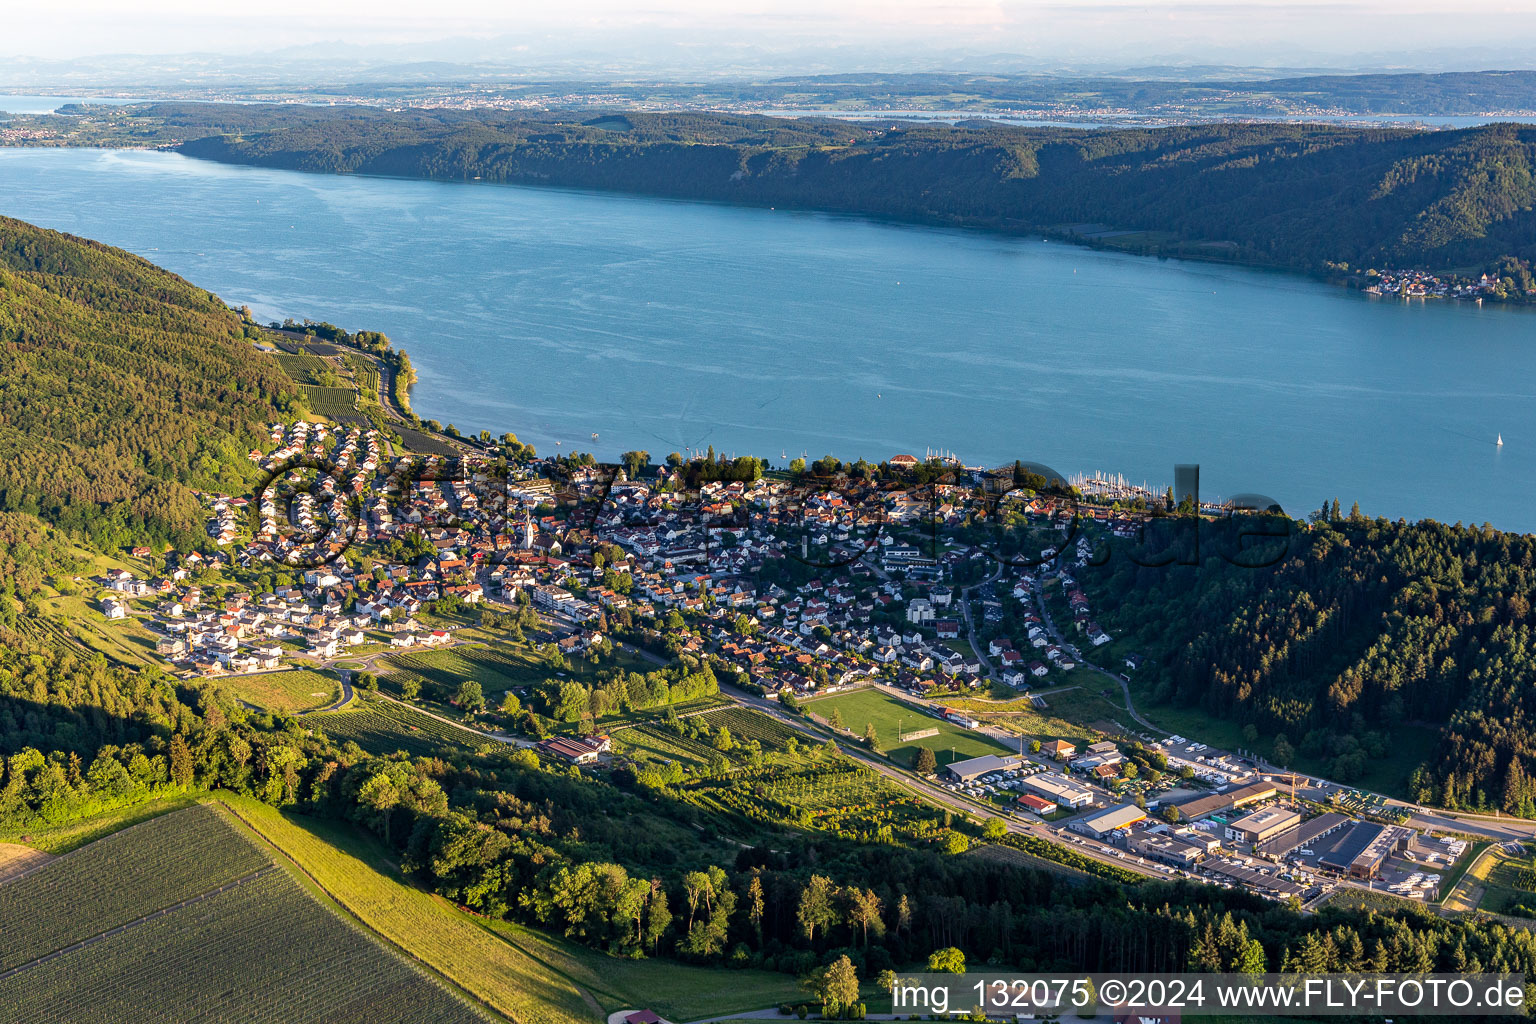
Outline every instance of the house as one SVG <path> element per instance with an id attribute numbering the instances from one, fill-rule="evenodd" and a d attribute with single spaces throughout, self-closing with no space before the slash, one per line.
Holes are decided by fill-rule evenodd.
<path id="1" fill-rule="evenodd" d="M 584 764 L 596 761 L 600 752 L 608 747 L 607 736 L 588 738 L 575 738 L 557 737 L 545 740 L 537 745 L 539 752 L 565 761 L 572 764 Z"/>
<path id="2" fill-rule="evenodd" d="M 104 616 L 108 619 L 124 619 L 127 615 L 127 607 L 121 602 L 113 598 L 105 598 L 102 602 L 102 609 Z"/>
<path id="3" fill-rule="evenodd" d="M 1131 653 L 1126 656 L 1124 660 L 1125 666 L 1132 671 L 1139 670 L 1142 666 L 1144 662 L 1143 656 L 1138 653 Z"/>
<path id="4" fill-rule="evenodd" d="M 1018 803 L 1027 810 L 1039 815 L 1045 815 L 1053 813 L 1058 810 L 1058 805 L 1053 801 L 1034 794 L 1024 794 L 1018 798 Z"/>
<path id="5" fill-rule="evenodd" d="M 1042 751 L 1049 756 L 1057 760 L 1071 758 L 1076 752 L 1075 745 L 1064 740 L 1056 739 L 1043 744 Z"/>

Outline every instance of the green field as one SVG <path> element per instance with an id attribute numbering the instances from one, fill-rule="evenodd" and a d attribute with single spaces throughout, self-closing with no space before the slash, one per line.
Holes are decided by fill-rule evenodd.
<path id="1" fill-rule="evenodd" d="M 1044 710 L 1038 709 L 1028 696 L 1001 701 L 959 697 L 942 701 L 947 706 L 967 712 L 990 725 L 1040 740 L 1065 739 L 1081 747 L 1105 737 L 1106 732 L 1092 724 L 1098 722 L 1114 731 L 1111 719 L 1125 724 L 1132 723 L 1122 704 L 1101 696 L 1097 688 L 1079 684 L 1072 684 L 1062 688 L 1042 691 L 1035 694 L 1048 704 Z M 1100 677 L 1083 676 L 1086 682 L 1109 683 Z"/>
<path id="2" fill-rule="evenodd" d="M 528 646 L 501 643 L 493 645 L 460 646 L 449 649 L 399 655 L 385 659 L 384 681 L 398 694 L 399 683 L 412 677 L 424 687 L 436 685 L 453 691 L 464 681 L 472 679 L 480 682 L 488 701 L 494 703 L 492 696 L 513 687 L 540 682 L 554 674 L 539 655 Z"/>
<path id="3" fill-rule="evenodd" d="M 1483 891 L 1476 909 L 1503 914 L 1519 904 L 1536 909 L 1536 857 L 1512 857 L 1497 852 L 1490 855 L 1472 871 L 1482 876 Z M 1470 851 L 1465 861 L 1470 861 L 1474 854 Z M 1475 884 L 1475 880 L 1468 876 L 1467 882 Z"/>
<path id="4" fill-rule="evenodd" d="M 176 812 L 104 838 L 0 888 L 0 934 L 6 935 L 0 966 L 18 971 L 0 981 L 0 1019 L 17 1022 L 67 1021 L 84 1024 L 156 1019 L 231 1022 L 363 1020 L 404 1024 L 455 1024 L 489 1019 L 447 991 L 445 987 L 342 920 L 305 891 L 220 811 L 205 805 Z"/>
<path id="5" fill-rule="evenodd" d="M 350 421 L 363 422 L 356 414 L 356 391 L 350 387 L 324 387 L 313 385 L 301 385 L 305 403 L 313 413 L 343 422 Z"/>
<path id="6" fill-rule="evenodd" d="M 569 978 L 534 959 L 517 946 L 490 932 L 477 918 L 401 881 L 399 867 L 380 842 L 346 824 L 285 814 L 249 798 L 220 795 L 222 800 L 235 810 L 253 829 L 299 866 L 327 894 L 371 930 L 518 1024 L 590 1024 L 599 1016 L 598 1009 Z"/>
<path id="7" fill-rule="evenodd" d="M 291 354 L 284 352 L 274 353 L 273 357 L 286 374 L 302 385 L 318 384 L 326 373 L 335 373 L 335 367 L 329 360 L 319 356 L 308 354 Z"/>
<path id="8" fill-rule="evenodd" d="M 302 721 L 307 726 L 318 728 L 338 743 L 354 742 L 370 753 L 381 754 L 402 751 L 417 755 L 436 756 L 455 751 L 467 751 L 495 741 L 439 721 L 411 708 L 376 697 L 361 697 L 356 705 L 346 710 L 308 715 Z"/>
<path id="9" fill-rule="evenodd" d="M 195 807 L 165 815 L 111 835 L 51 862 L 44 869 L 0 887 L 0 934 L 7 938 L 0 946 L 0 970 L 6 970 L 179 901 L 197 895 L 270 864 L 270 858 L 240 836 L 225 818 L 211 808 Z"/>
<path id="10" fill-rule="evenodd" d="M 340 697 L 339 682 L 331 676 L 308 670 L 290 670 L 228 677 L 219 680 L 219 684 L 242 700 L 267 710 L 293 712 L 328 706 Z"/>
<path id="11" fill-rule="evenodd" d="M 874 724 L 883 751 L 897 761 L 910 765 L 920 745 L 934 750 L 939 765 L 971 757 L 998 753 L 1006 748 L 990 738 L 961 728 L 871 688 L 809 701 L 805 705 L 808 710 L 826 720 L 835 708 L 840 712 L 844 726 L 856 735 L 862 735 L 867 722 Z M 937 728 L 939 735 L 905 743 L 898 739 L 898 728 L 908 731 Z"/>

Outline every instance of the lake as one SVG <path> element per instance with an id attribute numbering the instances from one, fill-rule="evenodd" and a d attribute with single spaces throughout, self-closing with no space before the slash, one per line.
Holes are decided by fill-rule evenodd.
<path id="1" fill-rule="evenodd" d="M 1260 491 L 1299 515 L 1336 496 L 1372 514 L 1492 523 L 1507 530 L 1536 531 L 1536 319 L 1525 311 L 1467 304 L 1379 300 L 1283 274 L 1106 253 L 1029 238 L 901 226 L 843 217 L 544 189 L 305 174 L 221 165 L 167 153 L 0 149 L 0 213 L 125 247 L 268 319 L 309 318 L 386 332 L 419 368 L 413 408 L 467 432 L 511 430 L 543 451 L 648 449 L 654 457 L 713 445 L 719 453 L 880 458 L 947 448 L 971 464 L 1026 458 L 1067 473 L 1104 469 L 1162 487 L 1178 462 L 1201 464 L 1203 496 Z"/>

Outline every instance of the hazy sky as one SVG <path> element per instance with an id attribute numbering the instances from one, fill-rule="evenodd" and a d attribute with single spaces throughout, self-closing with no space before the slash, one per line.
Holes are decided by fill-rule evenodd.
<path id="1" fill-rule="evenodd" d="M 497 53 L 514 60 L 522 47 L 531 54 L 578 51 L 584 39 L 605 50 L 616 40 L 631 39 L 635 49 L 737 46 L 769 50 L 828 45 L 908 51 L 965 49 L 981 53 L 1015 53 L 1043 59 L 1134 61 L 1171 57 L 1264 63 L 1320 61 L 1367 54 L 1377 57 L 1462 49 L 1519 57 L 1524 47 L 1536 65 L 1536 0 L 1355 0 L 1341 3 L 1324 0 L 1083 0 L 538 0 L 438 0 L 223 0 L 5 0 L 0 54 L 52 58 L 114 53 L 250 52 L 313 44 L 420 46 L 441 39 L 463 40 L 464 55 L 474 54 L 473 40 L 498 39 Z"/>

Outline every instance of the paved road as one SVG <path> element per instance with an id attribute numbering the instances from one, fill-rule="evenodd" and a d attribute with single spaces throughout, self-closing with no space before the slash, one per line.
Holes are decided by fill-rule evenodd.
<path id="1" fill-rule="evenodd" d="M 840 736 L 839 748 L 847 755 L 885 776 L 903 788 L 916 792 L 931 802 L 969 817 L 985 819 L 996 818 L 1001 819 L 1009 832 L 1031 835 L 1100 862 L 1156 878 L 1167 878 L 1163 873 L 1133 860 L 1106 855 L 1086 841 L 1081 846 L 1073 839 L 1064 840 L 1055 830 L 1043 824 L 1037 824 L 979 803 L 897 767 Z M 741 704 L 764 713 L 819 742 L 824 741 L 830 734 L 812 726 L 803 718 L 791 714 L 776 702 L 754 696 L 729 685 L 721 685 L 721 692 Z"/>
<path id="2" fill-rule="evenodd" d="M 1076 659 L 1079 665 L 1112 680 L 1122 691 L 1127 712 L 1136 723 L 1151 732 L 1160 736 L 1167 735 L 1167 731 L 1160 728 L 1143 717 L 1134 707 L 1128 684 L 1119 674 L 1111 672 L 1089 661 L 1085 658 L 1081 657 Z M 1043 581 L 1037 575 L 1034 586 L 1034 593 L 1045 630 L 1058 645 L 1064 645 L 1069 642 L 1056 625 L 1051 615 L 1045 598 Z"/>

